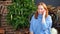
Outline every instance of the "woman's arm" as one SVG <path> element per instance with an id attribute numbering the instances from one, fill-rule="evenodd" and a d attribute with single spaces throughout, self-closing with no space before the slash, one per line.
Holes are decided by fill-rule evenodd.
<path id="1" fill-rule="evenodd" d="M 34 25 L 33 27 L 34 16 L 32 16 L 32 18 L 30 22 L 30 27 L 29 31 L 30 29 L 30 34 L 33 34 L 33 29 Z"/>
<path id="2" fill-rule="evenodd" d="M 30 34 L 33 34 L 33 32 L 30 32 Z"/>
<path id="3" fill-rule="evenodd" d="M 49 14 L 46 20 L 43 16 L 42 21 L 42 29 L 45 30 L 52 27 L 52 20 L 50 15 Z"/>
<path id="4" fill-rule="evenodd" d="M 42 19 L 42 23 L 46 23 L 45 16 L 43 15 Z"/>
<path id="5" fill-rule="evenodd" d="M 47 22 L 45 20 L 46 11 L 44 11 L 43 14 L 42 19 L 42 23 L 43 23 Z"/>
<path id="6" fill-rule="evenodd" d="M 51 28 L 52 24 L 52 20 L 50 15 L 49 14 L 46 20 L 45 15 L 45 14 L 44 12 L 42 19 L 42 29 L 45 30 L 48 28 Z"/>

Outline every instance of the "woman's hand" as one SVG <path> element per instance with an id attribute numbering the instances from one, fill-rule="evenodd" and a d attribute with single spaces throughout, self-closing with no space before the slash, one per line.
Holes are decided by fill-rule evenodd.
<path id="1" fill-rule="evenodd" d="M 45 17 L 46 13 L 46 11 L 43 11 L 43 17 Z"/>

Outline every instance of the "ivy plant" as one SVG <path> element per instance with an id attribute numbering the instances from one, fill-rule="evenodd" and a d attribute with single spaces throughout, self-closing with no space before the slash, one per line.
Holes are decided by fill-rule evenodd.
<path id="1" fill-rule="evenodd" d="M 36 6 L 33 0 L 12 0 L 12 4 L 8 6 L 7 5 L 8 13 L 6 19 L 7 19 L 7 23 L 11 25 L 14 29 L 23 28 L 28 28 L 29 26 L 29 25 L 31 14 L 35 12 L 36 8 Z"/>

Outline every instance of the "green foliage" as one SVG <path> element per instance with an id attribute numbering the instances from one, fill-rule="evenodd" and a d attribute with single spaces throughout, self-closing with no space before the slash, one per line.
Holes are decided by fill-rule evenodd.
<path id="1" fill-rule="evenodd" d="M 7 16 L 7 20 L 8 24 L 9 24 L 14 28 L 16 29 L 21 28 L 29 27 L 29 23 L 31 14 L 34 12 L 35 12 L 36 8 L 35 3 L 34 5 L 34 1 L 30 0 L 13 0 L 13 2 L 11 6 L 10 4 L 7 8 L 9 12 L 8 12 Z"/>

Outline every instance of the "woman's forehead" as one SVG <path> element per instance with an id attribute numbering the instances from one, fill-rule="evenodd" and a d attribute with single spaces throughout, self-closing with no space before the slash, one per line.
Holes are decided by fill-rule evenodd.
<path id="1" fill-rule="evenodd" d="M 38 8 L 45 8 L 41 5 L 39 5 Z"/>

